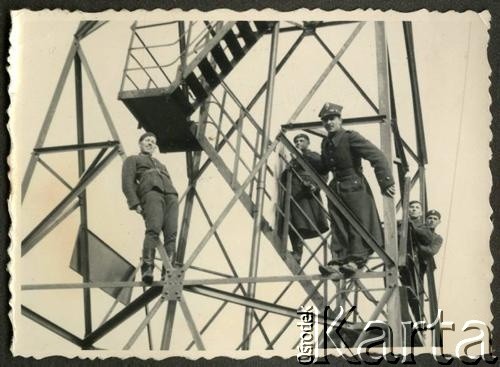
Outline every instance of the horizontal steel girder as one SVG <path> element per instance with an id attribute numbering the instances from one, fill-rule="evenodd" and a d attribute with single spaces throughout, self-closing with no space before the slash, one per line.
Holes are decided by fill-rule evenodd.
<path id="1" fill-rule="evenodd" d="M 237 284 L 244 283 L 261 283 L 284 282 L 296 281 L 299 282 L 307 280 L 311 281 L 316 280 L 325 280 L 329 279 L 335 282 L 345 277 L 336 275 L 324 276 L 316 273 L 316 275 L 289 275 L 279 276 L 257 277 L 235 277 L 200 279 L 192 279 L 182 280 L 183 286 L 200 285 Z M 142 287 L 146 284 L 142 282 L 130 282 L 124 281 L 108 282 L 102 281 L 100 282 L 78 283 L 39 284 L 30 284 L 22 285 L 20 289 L 24 291 L 43 290 L 93 288 L 115 288 Z M 360 271 L 349 278 L 352 279 L 383 278 L 387 272 L 364 272 Z M 151 286 L 161 286 L 170 285 L 170 280 L 164 281 L 154 281 Z"/>

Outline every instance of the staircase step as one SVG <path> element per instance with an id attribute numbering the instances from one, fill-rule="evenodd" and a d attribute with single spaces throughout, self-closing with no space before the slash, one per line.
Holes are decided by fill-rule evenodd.
<path id="1" fill-rule="evenodd" d="M 223 38 L 226 42 L 232 55 L 235 60 L 240 60 L 245 54 L 245 52 L 238 41 L 237 37 L 236 36 L 233 31 L 229 30 Z"/>
<path id="2" fill-rule="evenodd" d="M 203 59 L 199 64 L 199 68 L 212 90 L 218 85 L 221 81 L 217 73 L 207 59 Z"/>
<path id="3" fill-rule="evenodd" d="M 212 49 L 211 53 L 214 59 L 219 66 L 222 71 L 222 75 L 227 75 L 233 68 L 233 66 L 229 60 L 221 46 L 217 45 Z"/>
<path id="4" fill-rule="evenodd" d="M 194 73 L 190 73 L 186 78 L 186 81 L 189 87 L 193 92 L 195 95 L 197 100 L 202 100 L 209 96 L 207 92 L 196 75 Z"/>
<path id="5" fill-rule="evenodd" d="M 257 36 L 252 29 L 249 23 L 248 22 L 238 21 L 237 26 L 240 32 L 240 34 L 244 40 L 247 46 L 251 46 L 250 47 L 256 43 L 258 39 Z"/>

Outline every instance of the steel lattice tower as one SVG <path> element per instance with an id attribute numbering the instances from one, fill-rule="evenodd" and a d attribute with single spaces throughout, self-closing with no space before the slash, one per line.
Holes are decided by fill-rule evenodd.
<path id="1" fill-rule="evenodd" d="M 383 317 L 391 328 L 395 346 L 409 343 L 401 327 L 401 322 L 418 321 L 422 315 L 433 321 L 438 313 L 433 273 L 427 273 L 428 311 L 424 307 L 422 278 L 413 262 L 415 258 L 408 229 L 408 206 L 411 190 L 419 183 L 419 196 L 426 209 L 425 167 L 427 159 L 415 61 L 411 23 L 403 22 L 414 115 L 414 134 L 417 148 L 413 149 L 399 133 L 385 22 L 374 22 L 376 65 L 373 75 L 378 88 L 378 102 L 372 101 L 341 61 L 343 55 L 363 29 L 366 22 L 304 22 L 290 25 L 285 22 L 168 22 L 133 26 L 119 97 L 138 121 L 140 127 L 157 135 L 160 152 L 185 152 L 188 186 L 180 198 L 182 213 L 175 260 L 171 263 L 163 252 L 159 264 L 168 268 L 165 281 L 158 281 L 117 312 L 114 303 L 100 326 L 92 328 L 90 289 L 144 287 L 143 283 L 134 281 L 135 271 L 127 281 L 104 282 L 90 281 L 86 191 L 93 180 L 116 155 L 124 155 L 118 135 L 79 42 L 106 22 L 81 22 L 75 35 L 22 183 L 22 198 L 26 194 L 37 163 L 43 165 L 62 182 L 67 182 L 40 158 L 44 153 L 78 151 L 79 181 L 62 201 L 22 240 L 23 257 L 73 211 L 80 209 L 79 251 L 78 258 L 83 278 L 82 284 L 24 284 L 23 291 L 83 288 L 85 331 L 78 337 L 23 305 L 22 314 L 83 349 L 106 348 L 98 343 L 103 336 L 120 327 L 133 315 L 145 308 L 146 315 L 123 349 L 130 349 L 144 331 L 148 332 L 149 347 L 153 348 L 150 324 L 161 319 L 161 306 L 166 304 L 160 347 L 168 350 L 175 333 L 174 322 L 179 304 L 193 340 L 186 348 L 209 349 L 202 336 L 217 318 L 224 317 L 224 308 L 229 304 L 244 307 L 243 336 L 236 349 L 252 349 L 251 341 L 258 330 L 268 349 L 272 349 L 297 318 L 296 307 L 309 303 L 322 310 L 329 305 L 333 311 L 358 306 L 348 319 L 340 344 L 358 345 L 366 335 L 362 330 L 367 321 Z M 400 190 L 396 200 L 383 197 L 381 216 L 384 223 L 384 244 L 378 243 L 319 175 L 302 159 L 286 136 L 289 131 L 302 130 L 322 137 L 320 121 L 302 122 L 297 120 L 325 79 L 335 69 L 341 70 L 373 111 L 372 115 L 343 119 L 346 125 L 375 124 L 379 125 L 381 148 L 389 162 L 395 162 Z M 277 181 L 279 173 L 271 163 L 272 159 L 285 165 L 288 155 L 293 153 L 322 191 L 326 199 L 351 223 L 375 253 L 366 268 L 347 279 L 317 274 L 317 263 L 328 261 L 329 232 L 307 245 L 308 257 L 300 266 L 286 250 L 286 232 L 279 233 L 264 213 L 266 205 L 272 205 L 271 185 Z M 275 137 L 270 132 L 275 82 L 280 72 L 306 37 L 314 38 L 330 57 L 330 62 Z M 224 79 L 239 72 L 237 66 L 262 38 L 271 37 L 266 80 L 246 106 Z M 78 141 L 75 145 L 47 147 L 43 144 L 72 64 L 75 74 Z M 249 254 L 247 266 L 240 270 L 219 233 L 234 206 L 238 204 L 251 216 L 251 247 L 243 249 Z M 105 142 L 85 142 L 83 136 L 82 66 L 86 73 L 114 140 Z M 199 182 L 210 169 L 215 169 L 219 178 L 231 191 L 230 199 L 215 219 L 210 215 L 199 189 Z M 223 302 L 201 327 L 197 324 L 186 299 L 188 293 Z M 269 244 L 288 273 L 269 276 L 259 274 L 260 251 Z M 219 247 L 221 261 L 231 268 L 231 274 L 193 264 L 207 246 Z M 352 33 L 335 55 L 318 33 L 318 29 L 334 30 L 344 26 L 353 27 Z M 177 40 L 170 44 L 150 44 L 143 32 L 167 29 L 177 32 Z M 191 224 L 196 209 L 205 220 L 209 228 L 196 244 L 190 239 L 196 230 Z M 278 59 L 278 42 L 281 34 L 295 32 L 299 35 L 282 57 Z M 286 284 L 277 297 L 265 298 L 257 290 L 269 283 Z M 286 321 L 278 330 L 266 329 L 264 322 L 268 315 L 278 315 Z M 306 297 L 292 304 L 286 295 L 294 284 L 299 284 Z M 86 167 L 84 152 L 88 149 L 102 149 L 94 161 Z M 251 111 L 265 95 L 263 119 L 256 118 Z M 159 50 L 178 56 L 166 65 Z M 194 271 L 210 274 L 209 278 L 190 278 L 189 273 Z M 399 237 L 396 218 L 398 210 L 403 212 Z M 412 172 L 406 154 L 416 162 L 417 168 Z M 280 214 L 289 219 L 289 203 Z M 332 323 L 336 317 L 330 314 L 323 321 Z M 423 344 L 422 334 L 416 334 L 417 343 Z M 234 285 L 231 291 L 216 287 Z M 247 276 L 239 275 L 248 268 Z M 286 201 L 293 200 L 288 193 Z"/>

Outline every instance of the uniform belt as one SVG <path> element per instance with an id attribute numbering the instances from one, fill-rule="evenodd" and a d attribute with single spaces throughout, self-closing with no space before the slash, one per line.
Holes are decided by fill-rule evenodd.
<path id="1" fill-rule="evenodd" d="M 146 175 L 146 174 L 154 172 L 159 173 L 161 176 L 161 171 L 157 168 L 152 168 L 148 169 L 145 169 L 147 170 L 143 171 L 139 180 L 139 185 L 143 181 Z"/>
<path id="2" fill-rule="evenodd" d="M 347 168 L 343 169 L 337 169 L 333 171 L 333 172 L 335 179 L 340 180 L 341 180 L 349 176 L 362 174 L 360 173 L 363 171 L 360 169 L 350 168 Z"/>

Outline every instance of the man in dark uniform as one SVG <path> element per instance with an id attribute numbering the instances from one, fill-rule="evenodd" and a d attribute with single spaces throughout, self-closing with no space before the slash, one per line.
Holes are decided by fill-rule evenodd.
<path id="1" fill-rule="evenodd" d="M 441 223 L 441 214 L 436 210 L 429 210 L 426 214 L 426 219 L 425 223 L 418 226 L 413 226 L 412 230 L 414 234 L 420 266 L 420 275 L 422 279 L 426 271 L 434 271 L 436 266 L 435 267 L 434 257 L 439 251 L 443 242 L 443 240 L 441 236 L 435 232 L 436 227 Z"/>
<path id="2" fill-rule="evenodd" d="M 162 245 L 159 232 L 163 232 L 164 247 L 168 256 L 172 258 L 174 254 L 177 234 L 178 208 L 178 195 L 172 183 L 170 176 L 166 167 L 152 156 L 156 148 L 156 137 L 153 133 L 147 132 L 140 137 L 139 142 L 140 154 L 129 156 L 125 161 L 122 168 L 122 190 L 126 197 L 129 208 L 135 211 L 143 216 L 146 228 L 143 246 L 143 261 L 141 266 L 142 278 L 145 283 L 151 284 L 153 279 L 155 248 Z"/>
<path id="3" fill-rule="evenodd" d="M 304 244 L 302 240 L 317 237 L 328 230 L 328 225 L 325 210 L 322 205 L 319 189 L 314 183 L 306 169 L 300 165 L 294 157 L 280 176 L 280 186 L 281 192 L 280 209 L 278 225 L 278 233 L 282 234 L 284 224 L 283 222 L 284 218 L 283 214 L 285 206 L 284 198 L 289 178 L 291 183 L 290 219 L 288 233 L 293 250 L 291 254 L 300 265 Z M 304 134 L 298 134 L 293 139 L 295 146 L 304 159 L 316 170 L 321 166 L 321 156 L 317 153 L 309 150 L 310 141 L 308 135 Z"/>
<path id="4" fill-rule="evenodd" d="M 383 195 L 391 197 L 395 194 L 395 187 L 389 164 L 383 152 L 357 132 L 343 129 L 341 114 L 342 107 L 332 103 L 325 103 L 319 115 L 328 134 L 323 140 L 321 153 L 324 172 L 332 171 L 333 178 L 329 185 L 332 191 L 336 192 L 378 243 L 383 244 L 383 234 L 372 192 L 362 172 L 362 159 L 368 160 L 374 168 L 375 174 Z M 358 233 L 329 201 L 330 216 L 336 221 L 332 225 L 333 235 L 331 248 L 333 260 L 325 266 L 320 266 L 320 273 L 327 274 L 340 271 L 346 276 L 351 276 L 356 270 L 364 265 L 372 251 L 364 242 Z"/>
<path id="5" fill-rule="evenodd" d="M 422 215 L 422 205 L 420 201 L 416 200 L 411 200 L 408 206 L 408 217 L 409 221 L 408 226 L 407 259 L 405 267 L 400 267 L 400 277 L 402 285 L 407 288 L 407 294 L 409 303 L 415 319 L 423 320 L 423 304 L 424 288 L 421 275 L 418 275 L 421 267 L 421 263 L 418 252 L 417 235 L 420 228 L 424 225 Z M 398 241 L 401 241 L 402 231 L 402 221 L 398 221 Z"/>

